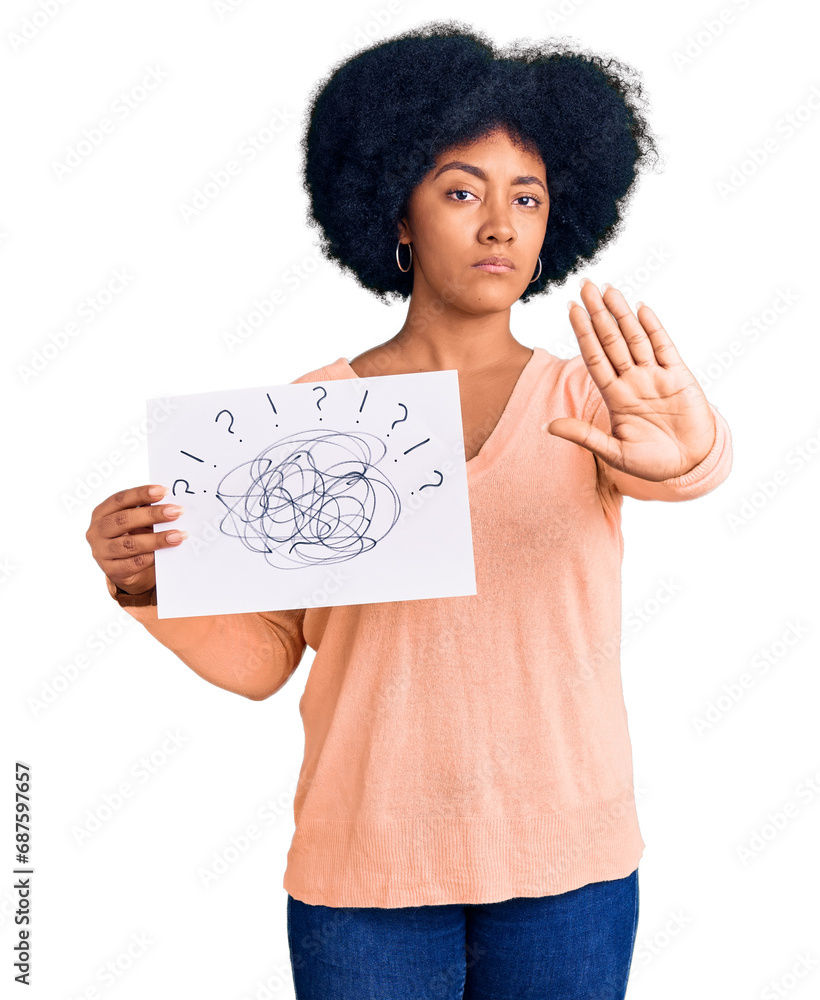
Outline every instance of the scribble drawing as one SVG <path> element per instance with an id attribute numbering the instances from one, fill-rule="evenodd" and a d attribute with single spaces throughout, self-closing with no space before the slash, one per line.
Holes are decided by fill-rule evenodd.
<path id="1" fill-rule="evenodd" d="M 387 476 L 376 467 L 386 454 L 386 444 L 374 435 L 314 429 L 301 432 L 272 444 L 255 458 L 234 468 L 221 479 L 216 496 L 229 509 L 219 527 L 224 534 L 237 538 L 251 551 L 262 553 L 269 564 L 283 570 L 343 562 L 370 550 L 389 533 L 400 517 L 401 507 L 400 497 Z"/>

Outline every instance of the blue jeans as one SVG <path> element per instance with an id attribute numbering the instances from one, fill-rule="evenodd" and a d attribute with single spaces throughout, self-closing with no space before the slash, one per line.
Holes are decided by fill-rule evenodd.
<path id="1" fill-rule="evenodd" d="M 638 869 L 624 878 L 591 883 L 565 893 L 540 897 L 519 897 L 486 904 L 452 904 L 391 908 L 365 907 L 326 907 L 287 897 L 287 931 L 297 1000 L 536 1000 L 624 1000 L 636 935 L 639 906 Z"/>

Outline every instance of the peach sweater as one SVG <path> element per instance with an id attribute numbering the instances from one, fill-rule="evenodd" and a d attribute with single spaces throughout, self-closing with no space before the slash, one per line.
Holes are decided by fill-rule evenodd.
<path id="1" fill-rule="evenodd" d="M 600 462 L 588 450 L 547 433 L 546 426 L 555 416 L 577 416 L 610 431 L 608 412 L 580 354 L 566 361 L 536 346 L 493 433 L 467 467 L 477 595 L 452 598 L 158 620 L 153 594 L 117 599 L 153 635 L 204 677 L 229 664 L 239 680 L 264 662 L 270 689 L 281 689 L 296 669 L 308 644 L 315 652 L 300 704 L 306 748 L 294 802 L 295 828 L 282 885 L 293 897 L 314 905 L 391 907 L 482 902 L 561 893 L 591 882 L 625 877 L 637 867 L 645 846 L 639 830 L 632 783 L 632 753 L 620 675 L 622 533 L 620 523 L 622 496 L 678 502 L 706 494 L 727 478 L 732 460 L 730 429 L 715 408 L 716 442 L 699 466 L 677 478 L 655 483 L 625 475 Z M 344 358 L 295 379 L 295 383 L 358 377 Z"/>

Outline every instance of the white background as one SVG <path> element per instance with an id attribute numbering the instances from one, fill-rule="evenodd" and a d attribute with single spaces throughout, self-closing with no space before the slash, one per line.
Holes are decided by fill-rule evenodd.
<path id="1" fill-rule="evenodd" d="M 293 828 L 292 797 L 304 746 L 298 707 L 312 653 L 276 697 L 259 704 L 208 685 L 122 613 L 108 596 L 84 536 L 93 507 L 118 489 L 147 481 L 147 450 L 138 437 L 146 398 L 290 381 L 311 369 L 385 341 L 401 327 L 406 306 L 385 307 L 317 255 L 300 178 L 301 119 L 311 87 L 352 48 L 434 18 L 455 16 L 499 41 L 560 34 L 634 64 L 643 74 L 666 168 L 641 180 L 623 235 L 586 274 L 652 306 L 733 432 L 734 468 L 714 494 L 684 504 L 624 500 L 624 688 L 633 742 L 637 802 L 646 851 L 640 867 L 640 916 L 629 999 L 815 997 L 820 989 L 817 857 L 820 795 L 805 783 L 819 775 L 817 526 L 820 414 L 817 404 L 817 168 L 820 80 L 809 2 L 551 2 L 525 7 L 402 0 L 387 14 L 387 2 L 290 4 L 245 0 L 225 15 L 209 2 L 71 0 L 46 17 L 39 0 L 13 1 L 2 8 L 0 272 L 4 363 L 0 396 L 7 467 L 1 576 L 5 642 L 2 732 L 5 820 L 0 848 L 0 942 L 3 992 L 16 996 L 12 975 L 13 762 L 26 761 L 33 774 L 33 997 L 79 998 L 109 961 L 126 970 L 98 995 L 123 1000 L 153 996 L 222 1000 L 292 996 L 282 877 Z M 565 307 L 579 289 L 576 276 L 546 299 L 512 309 L 517 340 L 565 356 L 579 353 Z M 162 81 L 61 181 L 53 168 L 155 66 Z M 180 208 L 271 121 L 285 123 L 269 144 L 197 217 L 185 221 Z M 23 370 L 120 270 L 128 284 L 31 378 Z M 267 324 L 232 350 L 223 335 L 277 287 L 286 295 Z M 199 875 L 255 822 L 264 833 L 207 888 Z M 75 834 L 125 781 L 134 794 L 80 844 Z M 711 702 L 717 720 L 701 735 L 694 726 Z M 131 768 L 154 754 L 153 772 L 142 782 Z M 781 129 L 790 113 L 804 119 L 790 137 Z M 755 342 L 743 332 L 757 316 L 764 329 Z M 746 164 L 734 191 L 720 189 Z M 777 148 L 753 162 L 768 138 Z M 787 645 L 793 623 L 806 631 Z M 31 40 L 16 46 L 27 21 Z"/>

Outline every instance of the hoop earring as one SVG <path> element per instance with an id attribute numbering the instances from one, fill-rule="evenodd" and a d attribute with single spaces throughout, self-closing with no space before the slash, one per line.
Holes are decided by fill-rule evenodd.
<path id="1" fill-rule="evenodd" d="M 396 252 L 396 256 L 397 264 L 400 270 L 404 273 L 408 272 L 412 265 L 412 260 L 413 256 L 411 244 L 407 244 L 410 250 L 410 260 L 407 268 L 402 268 L 400 263 L 399 256 L 399 248 L 401 245 L 400 239 L 397 243 Z"/>
<path id="2" fill-rule="evenodd" d="M 541 259 L 539 255 L 538 260 L 538 274 L 528 283 L 532 283 L 537 281 L 541 274 L 542 268 Z"/>

